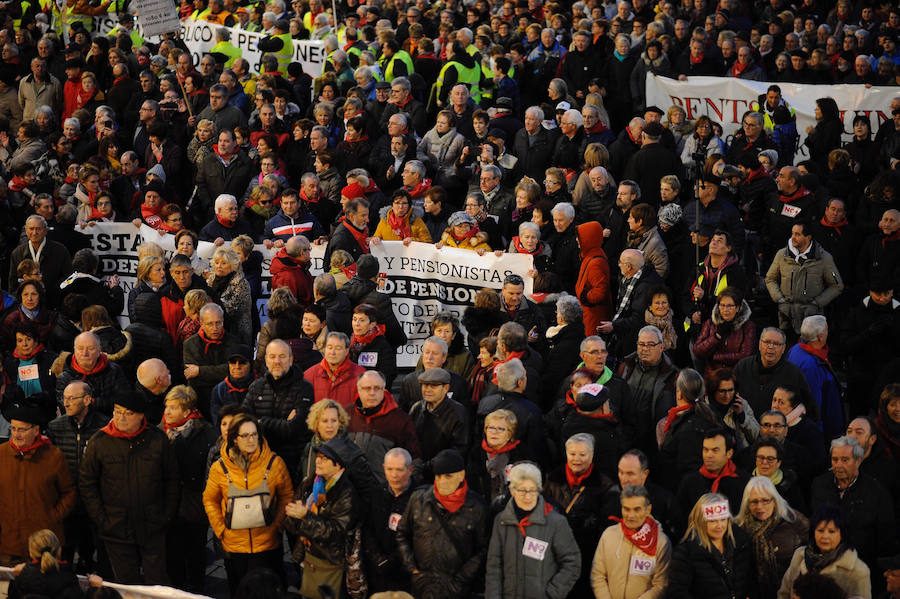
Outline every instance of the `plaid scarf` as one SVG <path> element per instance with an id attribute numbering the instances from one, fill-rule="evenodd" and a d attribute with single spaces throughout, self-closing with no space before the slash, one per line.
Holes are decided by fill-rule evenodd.
<path id="1" fill-rule="evenodd" d="M 617 304 L 618 308 L 612 320 L 617 320 L 630 306 L 634 289 L 642 274 L 642 269 L 637 272 L 628 280 L 621 276 L 617 297 Z"/>

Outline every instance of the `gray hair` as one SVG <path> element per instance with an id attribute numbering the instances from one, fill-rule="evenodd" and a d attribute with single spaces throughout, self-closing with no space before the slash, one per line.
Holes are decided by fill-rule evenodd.
<path id="1" fill-rule="evenodd" d="M 579 322 L 582 318 L 583 314 L 583 309 L 580 303 L 576 297 L 563 293 L 558 299 L 556 303 L 556 312 L 567 325 Z"/>
<path id="2" fill-rule="evenodd" d="M 426 169 L 422 161 L 416 160 L 412 160 L 407 162 L 407 166 L 413 171 L 417 173 L 420 178 L 424 178 L 426 173 Z"/>
<path id="3" fill-rule="evenodd" d="M 370 66 L 359 66 L 353 74 L 362 76 L 366 81 L 370 81 L 374 79 L 373 70 Z"/>
<path id="4" fill-rule="evenodd" d="M 350 343 L 350 339 L 345 333 L 338 331 L 330 331 L 326 336 L 325 340 L 327 345 L 328 340 L 335 338 L 339 340 L 343 343 L 345 347 L 349 348 Z"/>
<path id="5" fill-rule="evenodd" d="M 783 424 L 787 424 L 787 420 L 785 414 L 777 410 L 771 410 L 771 409 L 763 412 L 760 416 L 760 423 L 763 417 L 770 416 L 775 416 L 779 417 Z"/>
<path id="6" fill-rule="evenodd" d="M 739 512 L 734 521 L 739 525 L 743 527 L 746 523 L 751 522 L 754 517 L 750 512 L 749 501 L 750 503 L 750 495 L 753 491 L 767 495 L 775 500 L 775 513 L 782 519 L 788 522 L 794 522 L 797 518 L 797 513 L 780 494 L 772 481 L 767 476 L 754 476 L 747 483 L 744 489 Z"/>
<path id="7" fill-rule="evenodd" d="M 652 504 L 649 493 L 645 487 L 640 485 L 626 485 L 622 490 L 620 494 L 620 499 L 633 498 L 640 497 L 645 499 L 646 505 Z"/>
<path id="8" fill-rule="evenodd" d="M 490 165 L 486 165 L 482 167 L 482 173 L 488 173 L 494 178 L 499 178 L 502 176 L 502 172 L 500 168 L 495 165 L 491 164 Z"/>
<path id="9" fill-rule="evenodd" d="M 523 221 L 518 228 L 518 232 L 521 237 L 524 230 L 530 230 L 535 233 L 540 240 L 540 227 L 533 222 L 529 221 Z"/>
<path id="10" fill-rule="evenodd" d="M 865 449 L 861 447 L 856 439 L 848 435 L 845 435 L 832 440 L 830 445 L 829 456 L 832 450 L 838 447 L 852 447 L 852 455 L 855 460 L 862 460 L 865 454 Z"/>
<path id="11" fill-rule="evenodd" d="M 400 76 L 402 77 L 395 77 L 391 83 L 392 86 L 398 86 L 402 87 L 405 91 L 409 91 L 411 88 L 411 84 L 408 78 Z"/>
<path id="12" fill-rule="evenodd" d="M 571 108 L 566 110 L 561 120 L 567 120 L 570 124 L 574 124 L 575 126 L 580 127 L 583 125 L 583 118 L 581 113 L 578 109 Z"/>
<path id="13" fill-rule="evenodd" d="M 764 124 L 764 118 L 762 114 L 758 112 L 754 111 L 749 111 L 744 114 L 744 118 L 750 118 L 756 121 L 757 124 L 761 126 Z"/>
<path id="14" fill-rule="evenodd" d="M 301 180 L 301 185 L 305 185 L 308 182 L 312 180 L 319 182 L 319 178 L 316 174 L 311 172 L 307 172 L 302 175 Z"/>
<path id="15" fill-rule="evenodd" d="M 583 444 L 588 446 L 590 453 L 593 454 L 595 445 L 595 440 L 592 434 L 585 433 L 576 433 L 568 438 L 565 442 L 565 448 L 568 449 L 570 445 L 577 444 Z"/>
<path id="16" fill-rule="evenodd" d="M 448 345 L 444 339 L 438 336 L 432 335 L 425 340 L 423 344 L 423 348 L 425 343 L 429 343 L 437 345 L 441 350 L 445 356 L 448 355 L 449 350 Z"/>
<path id="17" fill-rule="evenodd" d="M 241 266 L 241 261 L 237 253 L 231 247 L 221 246 L 214 251 L 211 261 L 213 263 L 220 258 L 225 260 L 236 270 L 240 270 Z"/>
<path id="18" fill-rule="evenodd" d="M 573 220 L 575 216 L 575 211 L 574 207 L 571 203 L 567 202 L 558 202 L 551 210 L 551 214 L 561 214 L 565 216 L 567 220 Z"/>
<path id="19" fill-rule="evenodd" d="M 780 328 L 776 327 L 767 327 L 763 329 L 760 335 L 760 339 L 765 333 L 776 333 L 781 337 L 782 343 L 786 343 L 787 339 L 785 333 Z"/>
<path id="20" fill-rule="evenodd" d="M 521 361 L 517 358 L 514 358 L 500 365 L 496 369 L 496 374 L 499 390 L 508 392 L 514 391 L 519 382 L 525 377 L 526 373 L 525 369 Z"/>
<path id="21" fill-rule="evenodd" d="M 385 453 L 384 458 L 384 462 L 389 458 L 397 457 L 401 457 L 404 461 L 406 468 L 410 468 L 412 465 L 412 458 L 410 453 L 405 448 L 399 447 L 393 447 Z"/>
<path id="22" fill-rule="evenodd" d="M 697 371 L 691 368 L 685 368 L 680 371 L 676 380 L 676 391 L 681 394 L 686 401 L 692 404 L 704 397 L 705 393 L 705 384 L 702 375 Z"/>
<path id="23" fill-rule="evenodd" d="M 199 309 L 199 316 L 202 321 L 204 314 L 213 311 L 219 316 L 224 317 L 224 312 L 223 308 L 219 305 L 213 302 L 209 302 Z"/>
<path id="24" fill-rule="evenodd" d="M 48 225 L 46 220 L 41 215 L 33 214 L 26 218 L 25 223 L 27 227 L 28 222 L 34 220 L 38 222 L 44 230 L 48 229 Z"/>
<path id="25" fill-rule="evenodd" d="M 526 109 L 525 112 L 526 115 L 530 115 L 540 120 L 544 120 L 544 114 L 542 109 L 538 106 L 531 106 Z"/>
<path id="26" fill-rule="evenodd" d="M 81 132 L 81 125 L 79 120 L 73 117 L 71 117 L 64 120 L 63 126 L 69 126 L 74 127 L 77 131 Z"/>
<path id="27" fill-rule="evenodd" d="M 288 239 L 284 246 L 286 254 L 292 257 L 296 257 L 300 255 L 301 251 L 310 248 L 310 242 L 304 235 L 297 235 Z"/>
<path id="28" fill-rule="evenodd" d="M 643 254 L 644 253 L 639 250 L 631 248 L 625 250 L 621 253 L 620 257 L 623 262 L 626 262 L 635 268 L 639 270 L 644 266 L 645 262 Z"/>
<path id="29" fill-rule="evenodd" d="M 561 95 L 565 96 L 568 92 L 568 88 L 567 84 L 565 80 L 561 78 L 553 78 L 549 83 L 548 87 L 552 88 Z M 556 34 L 553 29 L 545 29 L 542 31 L 549 31 L 553 32 L 554 38 Z"/>
<path id="30" fill-rule="evenodd" d="M 518 486 L 526 480 L 530 480 L 535 483 L 539 492 L 542 487 L 542 476 L 539 468 L 534 464 L 530 462 L 522 462 L 513 466 L 509 472 L 509 486 L 511 489 Z"/>
<path id="31" fill-rule="evenodd" d="M 600 110 L 598 106 L 591 104 L 586 104 L 582 107 L 582 111 L 586 110 L 593 113 L 598 119 L 601 115 Z M 581 33 L 585 33 L 589 36 L 591 35 L 586 32 Z"/>
<path id="32" fill-rule="evenodd" d="M 601 337 L 596 335 L 586 337 L 581 343 L 580 346 L 579 351 L 582 352 L 586 351 L 588 344 L 596 342 L 599 342 L 603 344 L 604 348 L 606 348 L 606 344 L 605 340 Z"/>
<path id="33" fill-rule="evenodd" d="M 314 291 L 320 296 L 327 298 L 333 297 L 336 293 L 336 282 L 333 275 L 329 273 L 324 273 L 317 275 L 314 281 Z"/>
<path id="34" fill-rule="evenodd" d="M 222 209 L 231 204 L 237 205 L 237 200 L 234 195 L 226 194 L 220 194 L 216 199 L 214 205 L 215 212 L 218 213 Z"/>
<path id="35" fill-rule="evenodd" d="M 822 315 L 812 315 L 803 319 L 801 326 L 800 335 L 801 340 L 806 343 L 810 343 L 817 340 L 822 335 L 827 335 L 828 331 L 828 325 L 826 317 Z"/>
<path id="36" fill-rule="evenodd" d="M 658 342 L 663 342 L 664 338 L 662 333 L 659 328 L 653 325 L 648 325 L 643 327 L 639 330 L 638 337 L 642 334 L 646 333 L 650 333 L 654 334 L 657 338 Z"/>

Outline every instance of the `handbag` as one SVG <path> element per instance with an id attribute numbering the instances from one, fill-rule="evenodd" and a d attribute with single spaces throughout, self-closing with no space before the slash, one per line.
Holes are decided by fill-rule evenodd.
<path id="1" fill-rule="evenodd" d="M 256 528 L 261 528 L 271 525 L 274 519 L 274 511 L 272 507 L 272 496 L 267 481 L 268 475 L 276 456 L 272 455 L 266 468 L 262 483 L 250 489 L 241 489 L 235 486 L 231 479 L 226 467 L 221 457 L 219 461 L 229 483 L 226 508 L 225 521 L 226 528 L 233 530 L 242 530 Z"/>

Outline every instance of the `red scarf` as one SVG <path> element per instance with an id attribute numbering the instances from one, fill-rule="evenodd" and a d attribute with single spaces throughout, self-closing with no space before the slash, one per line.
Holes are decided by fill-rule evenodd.
<path id="1" fill-rule="evenodd" d="M 74 356 L 71 360 L 72 368 L 78 373 L 82 375 L 81 379 L 85 381 L 86 377 L 99 373 L 108 366 L 108 358 L 106 353 L 101 352 L 100 356 L 93 368 L 89 371 L 84 370 L 77 362 Z"/>
<path id="2" fill-rule="evenodd" d="M 795 200 L 797 200 L 811 193 L 802 185 L 792 194 L 788 195 L 779 194 L 779 198 L 782 203 L 789 203 Z"/>
<path id="3" fill-rule="evenodd" d="M 190 420 L 202 418 L 202 414 L 198 410 L 194 409 L 184 418 L 176 422 L 169 423 L 164 415 L 163 420 L 164 431 L 168 432 L 170 429 L 177 428 L 182 426 Z"/>
<path id="4" fill-rule="evenodd" d="M 160 216 L 162 210 L 162 206 L 158 206 L 154 208 L 150 208 L 145 204 L 141 204 L 141 215 L 143 220 L 151 227 L 157 230 L 164 222 Z"/>
<path id="5" fill-rule="evenodd" d="M 758 179 L 764 178 L 769 176 L 767 171 L 766 171 L 765 167 L 761 166 L 759 168 L 750 172 L 747 176 L 744 182 L 746 184 Z"/>
<path id="6" fill-rule="evenodd" d="M 703 465 L 699 471 L 702 476 L 708 479 L 712 479 L 711 492 L 715 494 L 718 490 L 720 482 L 724 477 L 730 477 L 737 478 L 737 471 L 736 466 L 733 461 L 729 459 L 719 474 L 715 474 L 711 472 Z"/>
<path id="7" fill-rule="evenodd" d="M 209 339 L 201 327 L 198 331 L 198 335 L 204 343 L 204 356 L 208 353 L 209 348 L 213 345 L 220 345 L 223 343 L 222 339 Z"/>
<path id="8" fill-rule="evenodd" d="M 829 352 L 829 348 L 827 346 L 820 348 L 816 348 L 801 341 L 799 344 L 801 348 L 808 353 L 822 360 L 828 365 L 829 369 L 833 370 L 828 356 Z"/>
<path id="9" fill-rule="evenodd" d="M 651 517 L 647 517 L 643 525 L 636 532 L 626 526 L 621 518 L 610 515 L 609 519 L 620 523 L 621 529 L 625 538 L 634 546 L 646 554 L 652 556 L 656 556 L 659 533 L 658 523 Z"/>
<path id="10" fill-rule="evenodd" d="M 482 449 L 487 453 L 489 460 L 501 454 L 509 452 L 516 448 L 520 444 L 520 440 L 511 441 L 500 448 L 497 449 L 491 448 L 486 439 L 483 439 L 481 445 Z"/>
<path id="11" fill-rule="evenodd" d="M 731 76 L 736 78 L 739 77 L 742 72 L 751 66 L 752 63 L 742 64 L 736 60 L 731 70 Z"/>
<path id="12" fill-rule="evenodd" d="M 225 154 L 219 151 L 218 144 L 213 144 L 212 148 L 215 154 L 220 158 L 221 158 L 227 165 L 237 152 L 238 148 L 237 145 L 231 153 Z"/>
<path id="13" fill-rule="evenodd" d="M 468 233 L 461 237 L 457 237 L 454 232 L 454 228 L 452 227 L 449 228 L 450 235 L 458 245 L 472 238 L 481 231 L 476 224 L 470 228 Z"/>
<path id="14" fill-rule="evenodd" d="M 539 254 L 543 249 L 543 243 L 539 241 L 534 251 L 529 251 L 522 246 L 519 236 L 514 236 L 512 240 L 515 248 L 518 253 L 523 254 L 535 256 Z"/>
<path id="15" fill-rule="evenodd" d="M 398 217 L 391 208 L 387 213 L 387 222 L 393 233 L 402 240 L 407 238 L 412 237 L 410 222 L 411 212 L 405 217 Z"/>
<path id="16" fill-rule="evenodd" d="M 691 404 L 687 404 L 683 406 L 678 406 L 668 409 L 667 415 L 663 429 L 664 433 L 668 431 L 678 415 L 679 414 L 691 408 L 692 406 Z"/>
<path id="17" fill-rule="evenodd" d="M 164 221 L 162 221 L 157 229 L 160 230 L 175 234 L 185 228 L 182 224 L 176 227 L 168 224 Z"/>
<path id="18" fill-rule="evenodd" d="M 20 360 L 28 360 L 34 357 L 46 348 L 43 344 L 37 344 L 32 353 L 28 355 L 26 355 L 19 353 L 18 349 L 14 350 L 13 355 L 16 358 Z"/>
<path id="19" fill-rule="evenodd" d="M 21 176 L 17 175 L 13 176 L 8 185 L 9 190 L 18 192 L 21 191 L 27 187 L 27 184 Z"/>
<path id="20" fill-rule="evenodd" d="M 468 488 L 467 482 L 464 480 L 462 485 L 455 491 L 448 495 L 441 495 L 438 490 L 436 483 L 433 488 L 435 497 L 441 504 L 446 509 L 451 513 L 455 513 L 457 511 L 463 506 Z"/>
<path id="21" fill-rule="evenodd" d="M 494 360 L 492 383 L 499 386 L 496 375 L 497 369 L 500 365 L 506 363 L 515 358 L 522 360 L 522 358 L 525 353 L 523 350 L 519 352 L 509 352 L 508 357 L 503 360 Z"/>
<path id="22" fill-rule="evenodd" d="M 431 187 L 431 179 L 427 178 L 423 178 L 422 181 L 413 188 L 408 188 L 407 186 L 403 186 L 403 189 L 407 191 L 411 198 L 418 198 L 424 196 L 425 192 Z"/>
<path id="23" fill-rule="evenodd" d="M 217 215 L 216 216 L 216 220 L 224 227 L 229 229 L 233 227 L 234 226 L 236 221 L 224 220 L 221 216 Z"/>
<path id="24" fill-rule="evenodd" d="M 301 189 L 300 194 L 301 199 L 308 204 L 317 204 L 321 198 L 321 194 L 318 195 L 312 198 L 308 197 L 305 191 Z"/>
<path id="25" fill-rule="evenodd" d="M 133 433 L 125 433 L 119 430 L 112 419 L 110 421 L 106 426 L 101 429 L 101 431 L 115 438 L 130 439 L 137 437 L 148 428 L 146 417 L 143 417 L 141 425 L 138 430 Z"/>
<path id="26" fill-rule="evenodd" d="M 822 226 L 834 229 L 836 233 L 840 236 L 842 236 L 842 228 L 848 225 L 846 217 L 839 222 L 833 224 L 828 221 L 825 217 L 820 218 L 820 223 Z"/>
<path id="27" fill-rule="evenodd" d="M 585 130 L 586 133 L 589 134 L 601 133 L 607 131 L 608 127 L 602 122 L 598 121 L 595 125 L 590 128 Z M 586 172 L 592 170 L 590 169 L 586 169 Z"/>
<path id="28" fill-rule="evenodd" d="M 371 344 L 379 335 L 384 335 L 386 330 L 385 325 L 381 324 L 378 324 L 368 333 L 362 336 L 360 336 L 353 334 L 351 341 L 351 346 L 359 344 L 361 346 L 365 346 Z"/>
<path id="29" fill-rule="evenodd" d="M 698 57 L 694 57 L 693 54 L 689 54 L 691 64 L 697 65 L 698 64 L 702 63 L 703 60 L 706 54 L 702 54 Z"/>
<path id="30" fill-rule="evenodd" d="M 332 383 L 333 383 L 345 374 L 351 369 L 351 361 L 347 358 L 338 366 L 336 370 L 332 371 L 330 364 L 323 358 L 321 363 L 324 370 Z"/>
<path id="31" fill-rule="evenodd" d="M 15 445 L 11 439 L 9 442 L 10 447 L 15 451 L 23 454 L 28 453 L 42 446 L 47 445 L 51 445 L 50 439 L 42 434 L 39 434 L 35 441 L 27 447 L 21 448 Z"/>
<path id="32" fill-rule="evenodd" d="M 636 140 L 632 133 L 630 129 L 626 127 L 625 130 L 631 142 L 638 146 L 642 146 L 642 138 L 640 137 L 639 136 Z"/>
<path id="33" fill-rule="evenodd" d="M 881 245 L 886 248 L 886 242 L 900 241 L 900 230 L 899 230 L 887 236 L 882 235 Z"/>
<path id="34" fill-rule="evenodd" d="M 224 379 L 224 381 L 229 390 L 233 392 L 244 393 L 247 391 L 248 387 L 240 388 L 235 386 L 231 381 L 230 375 Z"/>
<path id="35" fill-rule="evenodd" d="M 585 480 L 591 475 L 594 468 L 594 463 L 592 462 L 586 471 L 580 475 L 576 475 L 571 469 L 568 463 L 566 463 L 565 472 L 567 481 L 570 487 L 574 488 L 582 486 Z"/>
<path id="36" fill-rule="evenodd" d="M 364 253 L 368 254 L 370 252 L 369 247 L 369 239 L 366 231 L 357 229 L 348 219 L 344 218 L 343 223 L 345 227 L 351 234 Z"/>
<path id="37" fill-rule="evenodd" d="M 532 524 L 530 520 L 530 513 L 520 520 L 517 524 L 518 528 L 524 539 L 527 535 L 526 528 Z M 553 509 L 549 503 L 545 502 L 544 505 L 544 516 L 548 515 Z"/>

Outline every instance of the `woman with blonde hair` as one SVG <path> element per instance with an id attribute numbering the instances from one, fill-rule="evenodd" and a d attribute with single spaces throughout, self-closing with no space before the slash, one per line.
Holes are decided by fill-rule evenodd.
<path id="1" fill-rule="evenodd" d="M 252 340 L 252 317 L 251 313 L 253 309 L 250 287 L 242 272 L 241 261 L 236 251 L 229 247 L 221 246 L 215 250 L 211 263 L 212 273 L 207 277 L 207 282 L 211 288 L 218 296 L 225 313 L 225 330 L 233 334 L 243 344 L 250 345 Z"/>
<path id="2" fill-rule="evenodd" d="M 142 293 L 151 293 L 158 294 L 160 290 L 166 282 L 166 263 L 164 258 L 150 255 L 139 258 L 137 269 L 137 283 L 128 294 L 127 303 L 129 319 L 134 320 L 135 299 Z"/>
<path id="3" fill-rule="evenodd" d="M 599 166 L 607 169 L 610 157 L 607 148 L 601 143 L 589 143 L 584 152 L 584 169 L 579 175 L 575 183 L 572 193 L 572 201 L 575 206 L 578 206 L 583 198 L 593 193 L 593 189 L 590 177 L 590 173 L 592 169 Z"/>
<path id="4" fill-rule="evenodd" d="M 674 551 L 669 573 L 668 597 L 672 599 L 728 599 L 752 597 L 756 595 L 753 568 L 753 556 L 750 538 L 742 529 L 734 526 L 727 498 L 719 493 L 707 493 L 700 497 L 691 511 L 688 520 L 688 528 L 682 540 Z"/>
<path id="5" fill-rule="evenodd" d="M 13 599 L 28 597 L 51 597 L 55 599 L 81 599 L 83 595 L 78 579 L 65 562 L 61 562 L 61 544 L 55 533 L 48 529 L 43 529 L 31 534 L 28 539 L 28 551 L 31 562 L 17 565 L 13 570 L 15 577 L 9 584 L 8 598 Z M 102 579 L 93 575 L 90 579 L 91 586 L 102 584 Z"/>
<path id="6" fill-rule="evenodd" d="M 185 297 L 183 309 L 186 317 L 178 324 L 175 341 L 176 345 L 177 355 L 182 355 L 182 349 L 184 341 L 199 331 L 200 327 L 199 312 L 202 307 L 211 301 L 207 293 L 201 289 L 189 290 Z"/>
<path id="7" fill-rule="evenodd" d="M 491 515 L 499 514 L 509 499 L 509 470 L 511 466 L 520 462 L 534 459 L 527 447 L 516 438 L 518 419 L 511 410 L 499 409 L 486 414 L 480 444 L 472 448 L 466 473 L 472 489 L 478 492 L 485 501 Z"/>

